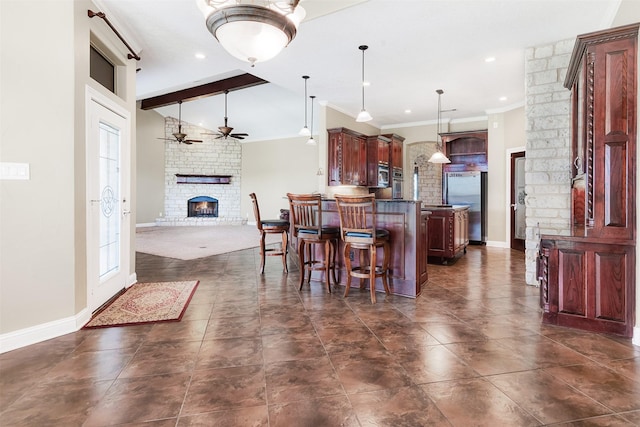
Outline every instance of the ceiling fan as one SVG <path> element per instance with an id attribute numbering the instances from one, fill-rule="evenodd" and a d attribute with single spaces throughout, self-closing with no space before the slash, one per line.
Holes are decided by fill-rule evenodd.
<path id="1" fill-rule="evenodd" d="M 227 96 L 229 92 L 228 90 L 224 90 L 225 98 L 225 107 L 224 126 L 218 127 L 219 131 L 217 133 L 209 134 L 210 135 L 217 135 L 215 139 L 226 139 L 229 137 L 241 140 L 250 135 L 246 133 L 232 133 L 233 128 L 228 126 L 227 107 Z"/>
<path id="2" fill-rule="evenodd" d="M 181 114 L 181 110 L 182 100 L 178 101 L 179 107 L 179 116 L 178 131 L 172 134 L 174 138 L 157 138 L 159 139 L 171 141 L 176 141 L 179 143 L 190 145 L 194 143 L 202 143 L 202 140 L 192 139 L 187 139 L 187 134 L 183 133 L 182 130 Z"/>

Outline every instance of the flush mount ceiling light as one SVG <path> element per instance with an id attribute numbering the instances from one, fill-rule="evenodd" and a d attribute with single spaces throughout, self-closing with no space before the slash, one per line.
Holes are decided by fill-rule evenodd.
<path id="1" fill-rule="evenodd" d="M 372 120 L 372 116 L 366 111 L 365 106 L 365 84 L 366 86 L 365 78 L 364 69 L 365 63 L 364 64 L 365 51 L 369 47 L 366 45 L 362 45 L 358 47 L 362 52 L 362 108 L 356 119 L 356 122 L 366 122 Z"/>
<path id="2" fill-rule="evenodd" d="M 295 38 L 299 24 L 305 16 L 304 8 L 298 6 L 299 0 L 197 0 L 198 5 L 205 17 L 208 30 L 212 33 L 228 53 L 241 60 L 251 63 L 252 67 L 256 63 L 266 61 L 274 57 Z"/>
<path id="3" fill-rule="evenodd" d="M 313 95 L 308 97 L 311 99 L 311 124 L 310 137 L 306 144 L 309 145 L 315 146 L 316 142 L 313 137 L 313 108 L 315 95 L 314 97 Z"/>
<path id="4" fill-rule="evenodd" d="M 441 123 L 441 96 L 443 92 L 442 88 L 435 91 L 438 95 L 438 111 L 437 120 L 436 143 L 436 152 L 429 158 L 428 162 L 432 163 L 436 163 L 445 164 L 452 162 L 444 155 L 442 151 L 442 147 L 440 143 Z"/>
<path id="5" fill-rule="evenodd" d="M 304 136 L 309 136 L 312 134 L 307 126 L 307 102 L 308 104 L 307 97 L 307 81 L 310 77 L 306 75 L 301 77 L 304 79 L 305 88 L 304 91 L 304 115 L 305 113 L 304 127 L 300 130 L 299 135 Z"/>

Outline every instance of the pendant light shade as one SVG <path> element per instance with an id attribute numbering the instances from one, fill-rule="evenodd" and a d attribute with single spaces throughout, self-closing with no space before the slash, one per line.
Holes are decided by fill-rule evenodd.
<path id="1" fill-rule="evenodd" d="M 313 110 L 315 96 L 308 96 L 311 100 L 311 124 L 310 137 L 307 142 L 308 143 L 305 144 L 314 146 L 316 145 L 316 141 L 313 137 L 313 114 L 314 108 Z"/>
<path id="2" fill-rule="evenodd" d="M 312 134 L 307 126 L 307 106 L 308 102 L 307 91 L 307 81 L 310 77 L 305 75 L 306 76 L 303 76 L 305 88 L 304 89 L 304 125 L 302 129 L 300 130 L 299 135 L 304 136 L 309 136 Z"/>
<path id="3" fill-rule="evenodd" d="M 442 147 L 440 143 L 441 123 L 441 96 L 443 92 L 442 88 L 435 91 L 438 95 L 438 103 L 437 120 L 436 143 L 436 152 L 429 158 L 428 162 L 432 163 L 447 164 L 452 162 L 446 157 L 442 151 Z"/>
<path id="4" fill-rule="evenodd" d="M 358 47 L 362 52 L 362 108 L 356 119 L 356 122 L 366 122 L 372 120 L 372 116 L 366 111 L 365 106 L 365 76 L 364 72 L 365 62 L 365 51 L 369 47 L 366 45 L 362 45 Z"/>
<path id="5" fill-rule="evenodd" d="M 298 5 L 299 0 L 197 0 L 198 6 L 206 18 L 206 26 L 227 52 L 239 59 L 253 64 L 268 60 L 276 56 L 295 38 L 299 24 L 305 16 L 305 10 Z"/>

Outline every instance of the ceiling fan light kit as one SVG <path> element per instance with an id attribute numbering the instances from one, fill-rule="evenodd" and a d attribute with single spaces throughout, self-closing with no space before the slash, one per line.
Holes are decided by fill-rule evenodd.
<path id="1" fill-rule="evenodd" d="M 438 113 L 437 118 L 436 141 L 436 152 L 429 158 L 428 162 L 432 163 L 447 164 L 452 162 L 447 158 L 442 151 L 442 147 L 440 143 L 441 125 L 441 95 L 444 93 L 442 89 L 435 90 L 438 95 Z"/>
<path id="2" fill-rule="evenodd" d="M 298 5 L 299 0 L 197 0 L 197 4 L 205 16 L 207 28 L 229 54 L 243 61 L 249 62 L 253 67 L 255 63 L 267 61 L 278 55 L 296 36 L 299 23 L 304 19 L 305 13 L 304 9 Z"/>
<path id="3" fill-rule="evenodd" d="M 364 55 L 365 57 L 365 52 L 368 48 L 368 45 L 362 45 L 358 47 L 362 52 L 362 108 L 360 112 L 356 118 L 356 122 L 366 122 L 372 120 L 372 116 L 366 111 L 365 106 L 365 76 L 364 72 L 365 62 Z"/>

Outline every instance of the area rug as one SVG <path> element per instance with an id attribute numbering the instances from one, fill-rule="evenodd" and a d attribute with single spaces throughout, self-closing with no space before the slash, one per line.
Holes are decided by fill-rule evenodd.
<path id="1" fill-rule="evenodd" d="M 180 321 L 198 285 L 199 281 L 179 281 L 172 282 L 137 283 L 129 288 L 100 311 L 86 324 L 83 328 L 95 328 L 133 325 L 147 323 L 175 321 Z"/>
<path id="2" fill-rule="evenodd" d="M 189 260 L 258 247 L 260 235 L 255 225 L 218 225 L 216 226 L 165 226 L 143 227 L 136 230 L 136 238 L 135 247 L 136 251 L 159 256 L 185 260 Z M 266 244 L 273 244 L 280 241 L 280 235 L 267 235 Z"/>

